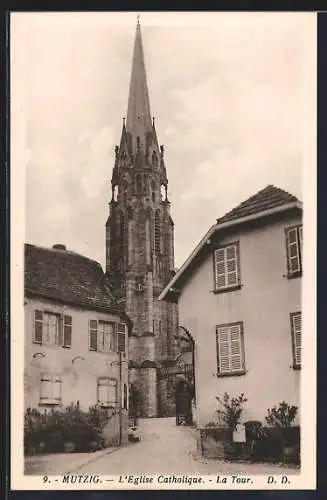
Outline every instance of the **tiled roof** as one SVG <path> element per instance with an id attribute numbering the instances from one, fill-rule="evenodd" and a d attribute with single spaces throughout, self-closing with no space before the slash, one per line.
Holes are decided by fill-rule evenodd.
<path id="1" fill-rule="evenodd" d="M 119 314 L 123 312 L 116 299 L 112 294 L 109 288 L 109 284 L 100 264 L 88 258 L 76 253 L 60 249 L 44 248 L 25 243 L 25 293 L 35 295 L 73 305 L 98 310 L 102 310 L 109 313 Z"/>
<path id="2" fill-rule="evenodd" d="M 255 214 L 287 204 L 300 201 L 295 196 L 283 190 L 272 185 L 268 185 L 263 189 L 240 204 L 222 217 L 216 220 L 218 224 L 227 222 Z"/>

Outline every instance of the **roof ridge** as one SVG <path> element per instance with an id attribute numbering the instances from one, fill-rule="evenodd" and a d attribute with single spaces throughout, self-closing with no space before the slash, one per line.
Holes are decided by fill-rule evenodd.
<path id="1" fill-rule="evenodd" d="M 246 216 L 247 214 L 241 211 L 250 212 L 248 211 L 262 212 L 273 207 L 279 206 L 290 203 L 300 202 L 294 195 L 283 189 L 272 184 L 269 184 L 241 202 L 233 208 L 217 219 L 217 223 L 227 220 L 231 218 L 236 219 L 236 214 L 239 214 L 239 218 Z"/>
<path id="2" fill-rule="evenodd" d="M 25 248 L 26 247 L 32 247 L 40 250 L 47 251 L 55 253 L 59 255 L 73 255 L 81 258 L 94 263 L 98 265 L 102 268 L 101 264 L 97 261 L 96 260 L 82 254 L 81 253 L 66 249 L 60 249 L 38 245 L 33 244 L 29 243 L 24 243 Z"/>

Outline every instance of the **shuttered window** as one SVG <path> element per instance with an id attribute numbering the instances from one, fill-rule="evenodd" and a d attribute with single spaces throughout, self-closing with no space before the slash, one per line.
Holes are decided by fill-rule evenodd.
<path id="1" fill-rule="evenodd" d="M 296 313 L 291 313 L 290 317 L 291 321 L 292 346 L 293 356 L 293 366 L 296 370 L 301 367 L 301 361 L 302 339 L 302 316 L 301 312 L 294 312 Z"/>
<path id="2" fill-rule="evenodd" d="M 243 332 L 243 326 L 242 322 L 225 325 L 216 326 L 217 361 L 217 375 L 230 375 L 243 373 L 245 370 L 244 349 Z"/>
<path id="3" fill-rule="evenodd" d="M 222 247 L 215 250 L 214 258 L 215 264 L 215 287 L 216 291 L 225 290 L 225 289 L 234 288 L 240 285 L 239 252 L 239 243 L 234 243 L 227 246 Z"/>
<path id="4" fill-rule="evenodd" d="M 97 382 L 97 400 L 99 405 L 103 407 L 116 407 L 117 403 L 117 380 L 104 377 L 100 377 Z"/>
<path id="5" fill-rule="evenodd" d="M 48 374 L 42 374 L 40 382 L 40 404 L 56 405 L 61 403 L 61 387 L 62 381 L 60 375 Z"/>
<path id="6" fill-rule="evenodd" d="M 34 333 L 33 342 L 38 343 L 71 347 L 72 337 L 72 317 L 68 315 L 61 316 L 60 314 L 52 313 L 47 311 L 35 310 L 34 313 Z"/>
<path id="7" fill-rule="evenodd" d="M 108 322 L 95 320 L 89 320 L 89 349 L 92 350 L 102 352 L 110 352 L 115 351 L 122 352 L 126 352 L 127 327 L 125 323 L 120 323 L 116 324 L 112 322 Z"/>
<path id="8" fill-rule="evenodd" d="M 287 257 L 287 261 L 288 277 L 294 277 L 298 276 L 302 274 L 302 255 L 303 229 L 301 225 L 286 229 L 286 239 Z"/>

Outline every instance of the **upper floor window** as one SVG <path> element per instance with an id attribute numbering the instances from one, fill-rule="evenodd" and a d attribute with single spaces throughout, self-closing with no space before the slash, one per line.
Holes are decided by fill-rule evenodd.
<path id="1" fill-rule="evenodd" d="M 291 327 L 292 342 L 293 362 L 293 368 L 298 370 L 301 366 L 301 360 L 302 338 L 302 316 L 301 312 L 290 313 Z"/>
<path id="2" fill-rule="evenodd" d="M 97 400 L 99 405 L 103 407 L 117 407 L 117 380 L 106 377 L 100 377 L 97 381 Z"/>
<path id="3" fill-rule="evenodd" d="M 104 352 L 109 352 L 115 350 L 115 327 L 114 323 L 102 321 L 94 320 L 89 320 L 89 346 L 90 350 L 94 350 Z"/>
<path id="4" fill-rule="evenodd" d="M 288 278 L 301 276 L 302 274 L 302 234 L 303 232 L 302 225 L 298 225 L 286 229 L 286 239 L 287 259 Z"/>
<path id="5" fill-rule="evenodd" d="M 42 374 L 40 382 L 40 404 L 57 405 L 61 403 L 61 385 L 62 383 L 60 375 L 48 374 Z"/>
<path id="6" fill-rule="evenodd" d="M 238 322 L 225 325 L 218 325 L 216 328 L 217 363 L 217 374 L 221 376 L 226 375 L 237 375 L 245 373 L 244 339 L 243 338 L 243 322 Z"/>
<path id="7" fill-rule="evenodd" d="M 69 315 L 62 315 L 46 311 L 36 310 L 34 312 L 34 342 L 51 345 L 58 345 L 66 347 L 71 347 L 72 337 L 72 317 Z"/>
<path id="8" fill-rule="evenodd" d="M 236 288 L 240 286 L 240 266 L 239 243 L 236 242 L 216 249 L 214 254 L 215 272 L 215 291 L 222 291 Z"/>

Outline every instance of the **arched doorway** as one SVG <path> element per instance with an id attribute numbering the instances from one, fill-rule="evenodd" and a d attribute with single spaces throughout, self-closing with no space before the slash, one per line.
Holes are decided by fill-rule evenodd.
<path id="1" fill-rule="evenodd" d="M 192 401 L 194 394 L 193 388 L 189 382 L 183 377 L 178 377 L 176 384 L 175 396 L 176 400 L 176 425 L 192 425 L 193 421 L 192 412 Z"/>

